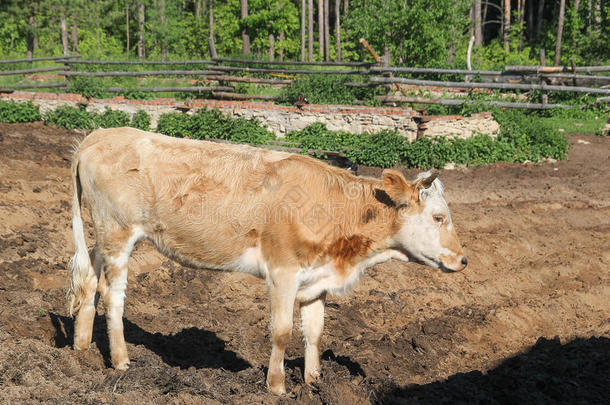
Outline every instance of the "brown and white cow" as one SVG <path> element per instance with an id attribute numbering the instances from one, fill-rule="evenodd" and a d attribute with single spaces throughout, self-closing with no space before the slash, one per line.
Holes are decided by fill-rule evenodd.
<path id="1" fill-rule="evenodd" d="M 462 271 L 467 263 L 453 226 L 440 181 L 432 173 L 423 173 L 413 182 L 407 181 L 398 171 L 384 170 L 382 179 L 362 178 L 309 157 L 242 146 L 174 138 L 129 128 L 95 130 L 76 149 L 72 165 L 73 197 L 73 230 L 76 252 L 71 261 L 72 280 L 68 296 L 70 314 L 76 312 L 74 349 L 85 349 L 90 345 L 98 291 L 105 302 L 112 364 L 116 369 L 125 370 L 129 365 L 122 320 L 127 277 L 127 264 L 134 245 L 142 239 L 148 239 L 165 255 L 183 264 L 200 268 L 246 272 L 264 279 L 268 285 L 271 307 L 272 348 L 267 379 L 270 390 L 277 394 L 285 393 L 283 354 L 293 328 L 293 310 L 295 302 L 299 303 L 305 344 L 305 382 L 310 383 L 320 376 L 319 343 L 323 328 L 325 295 L 349 291 L 366 268 L 393 258 L 418 262 L 448 271 Z M 81 198 L 89 208 L 94 226 L 96 245 L 88 253 L 81 216 Z"/>

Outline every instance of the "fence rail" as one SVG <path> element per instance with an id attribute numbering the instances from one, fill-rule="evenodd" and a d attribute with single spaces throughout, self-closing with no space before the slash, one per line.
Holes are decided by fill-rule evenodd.
<path id="1" fill-rule="evenodd" d="M 163 77 L 172 76 L 195 79 L 189 81 L 193 86 L 143 86 L 137 85 L 105 88 L 107 92 L 116 93 L 131 91 L 156 92 L 208 92 L 211 98 L 241 100 L 255 99 L 274 100 L 279 96 L 272 94 L 248 94 L 238 93 L 227 83 L 248 83 L 256 85 L 283 86 L 291 85 L 298 76 L 319 74 L 358 75 L 369 78 L 364 82 L 346 82 L 347 87 L 385 87 L 387 95 L 377 97 L 384 103 L 434 104 L 453 105 L 477 103 L 508 108 L 545 109 L 574 107 L 568 105 L 547 103 L 548 92 L 571 92 L 605 96 L 610 95 L 610 89 L 603 84 L 610 82 L 610 66 L 507 66 L 502 70 L 476 70 L 386 66 L 380 57 L 378 63 L 366 62 L 310 62 L 253 60 L 234 58 L 217 58 L 210 60 L 148 61 L 94 60 L 80 59 L 81 55 L 0 60 L 0 65 L 28 62 L 52 61 L 60 66 L 34 67 L 27 69 L 0 70 L 0 76 L 12 76 L 23 75 L 26 80 L 30 74 L 58 72 L 56 76 L 64 76 L 64 82 L 51 81 L 40 83 L 14 83 L 0 84 L 0 91 L 12 91 L 20 89 L 70 89 L 70 79 L 77 77 L 101 78 L 106 77 Z M 542 103 L 524 103 L 501 101 L 482 101 L 410 96 L 401 85 L 430 88 L 465 89 L 483 89 L 541 91 Z M 170 68 L 155 70 L 129 70 L 89 71 L 73 70 L 73 66 L 122 66 L 156 66 L 205 65 L 205 70 L 174 69 Z M 397 76 L 432 75 L 464 75 L 464 81 L 428 80 Z M 608 102 L 609 97 L 601 97 L 596 100 L 600 103 Z M 397 90 L 401 95 L 393 95 Z"/>
<path id="2" fill-rule="evenodd" d="M 77 58 L 81 58 L 81 55 L 68 55 L 64 56 L 50 57 L 28 58 L 16 59 L 0 60 L 0 64 L 4 64 L 19 63 L 27 62 L 50 61 L 60 61 Z"/>

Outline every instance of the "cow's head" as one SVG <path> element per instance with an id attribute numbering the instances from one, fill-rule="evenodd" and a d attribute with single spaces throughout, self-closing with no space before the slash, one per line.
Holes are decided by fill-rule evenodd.
<path id="1" fill-rule="evenodd" d="M 433 172 L 426 172 L 419 174 L 414 182 L 407 182 L 402 174 L 393 170 L 385 170 L 382 175 L 384 190 L 392 200 L 397 211 L 394 233 L 392 240 L 394 247 L 407 255 L 411 260 L 447 271 L 461 271 L 466 267 L 467 261 L 453 225 L 449 209 L 444 197 L 443 184 L 436 178 L 437 174 Z"/>

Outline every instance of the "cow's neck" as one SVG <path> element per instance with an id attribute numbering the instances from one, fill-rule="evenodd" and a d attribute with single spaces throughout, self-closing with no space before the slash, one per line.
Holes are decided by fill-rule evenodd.
<path id="1" fill-rule="evenodd" d="M 396 208 L 383 190 L 380 181 L 371 179 L 363 179 L 364 189 L 363 195 L 357 199 L 351 199 L 347 195 L 344 200 L 345 208 L 345 224 L 339 228 L 337 234 L 330 238 L 327 252 L 330 259 L 334 261 L 338 268 L 353 268 L 356 264 L 370 259 L 386 251 L 393 236 L 397 231 L 396 226 Z"/>

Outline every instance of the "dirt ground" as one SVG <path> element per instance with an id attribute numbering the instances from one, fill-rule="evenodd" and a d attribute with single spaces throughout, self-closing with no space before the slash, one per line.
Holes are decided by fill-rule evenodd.
<path id="1" fill-rule="evenodd" d="M 392 262 L 370 269 L 349 297 L 329 297 L 322 348 L 323 379 L 313 387 L 303 386 L 302 339 L 297 325 L 287 352 L 287 396 L 279 398 L 268 393 L 265 386 L 266 365 L 270 351 L 269 306 L 263 282 L 251 276 L 189 269 L 167 260 L 144 243 L 138 247 L 131 261 L 124 323 L 133 367 L 123 374 L 110 368 L 102 304 L 98 307 L 92 348 L 79 352 L 71 350 L 73 322 L 66 314 L 67 263 L 73 251 L 71 236 L 69 164 L 72 143 L 83 135 L 38 124 L 0 124 L 0 403 L 160 403 L 309 403 L 313 404 L 420 403 L 607 403 L 610 393 L 610 138 L 574 135 L 568 161 L 539 165 L 499 165 L 441 172 L 455 223 L 470 260 L 467 271 L 450 275 L 418 265 Z M 360 174 L 379 176 L 379 169 L 361 168 Z"/>

